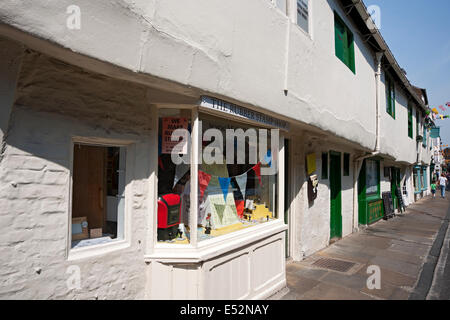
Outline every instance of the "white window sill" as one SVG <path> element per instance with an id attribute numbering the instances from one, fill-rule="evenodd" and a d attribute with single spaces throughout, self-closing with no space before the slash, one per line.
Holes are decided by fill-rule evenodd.
<path id="1" fill-rule="evenodd" d="M 68 261 L 80 260 L 96 256 L 100 256 L 124 249 L 129 248 L 131 244 L 125 240 L 117 240 L 107 243 L 101 244 L 88 246 L 69 250 Z"/>
<path id="2" fill-rule="evenodd" d="M 166 263 L 199 263 L 210 259 L 254 242 L 285 231 L 287 227 L 281 219 L 278 219 L 273 221 L 247 229 L 238 231 L 212 239 L 199 242 L 197 248 L 191 245 L 161 244 L 156 244 L 152 254 L 146 255 L 144 258 L 146 262 L 156 261 Z"/>

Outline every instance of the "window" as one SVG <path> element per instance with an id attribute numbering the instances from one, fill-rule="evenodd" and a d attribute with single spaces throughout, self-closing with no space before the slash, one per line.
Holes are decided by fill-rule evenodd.
<path id="1" fill-rule="evenodd" d="M 278 189 L 278 176 L 275 163 L 271 159 L 277 159 L 278 148 L 273 145 L 270 130 L 265 131 L 267 135 L 263 152 L 265 154 L 264 161 L 261 161 L 261 130 L 266 130 L 201 113 L 200 117 L 203 131 L 203 161 L 199 166 L 199 176 L 198 223 L 197 234 L 198 242 L 221 236 L 236 231 L 245 229 L 277 219 Z M 214 161 L 208 160 L 209 155 L 215 157 Z"/>
<path id="2" fill-rule="evenodd" d="M 416 135 L 419 136 L 420 136 L 420 114 L 418 110 L 416 110 Z"/>
<path id="3" fill-rule="evenodd" d="M 388 114 L 390 114 L 395 120 L 395 85 L 393 80 L 391 76 L 386 73 L 385 72 L 385 77 L 386 97 L 386 110 Z"/>
<path id="4" fill-rule="evenodd" d="M 308 33 L 309 31 L 309 24 L 308 20 L 309 18 L 308 1 L 310 0 L 297 0 L 297 23 L 304 31 Z"/>
<path id="5" fill-rule="evenodd" d="M 421 186 L 420 187 L 419 170 L 416 168 L 414 168 L 413 173 L 413 178 L 415 193 L 416 193 L 420 192 Z"/>
<path id="6" fill-rule="evenodd" d="M 335 13 L 335 53 L 338 58 L 355 74 L 355 65 L 354 44 L 354 40 L 353 35 L 349 28 L 345 24 L 339 16 Z"/>
<path id="7" fill-rule="evenodd" d="M 411 104 L 408 104 L 408 137 L 413 138 L 413 127 L 412 112 L 412 108 Z"/>
<path id="8" fill-rule="evenodd" d="M 326 180 L 327 178 L 328 180 L 328 153 L 322 153 L 322 162 L 321 160 L 322 167 L 321 174 L 321 178 Z"/>
<path id="9" fill-rule="evenodd" d="M 126 147 L 117 147 L 101 146 L 75 143 L 73 151 L 73 170 L 72 175 L 73 179 L 72 192 L 72 221 L 71 226 L 72 240 L 71 247 L 76 248 L 105 243 L 124 238 L 125 183 Z"/>
<path id="10" fill-rule="evenodd" d="M 369 195 L 375 195 L 379 193 L 379 187 L 378 189 L 379 179 L 379 165 L 378 161 L 374 160 L 366 160 L 366 194 Z"/>
<path id="11" fill-rule="evenodd" d="M 349 176 L 350 174 L 350 154 L 346 153 L 344 153 L 344 160 L 343 175 L 345 176 Z"/>
<path id="12" fill-rule="evenodd" d="M 273 144 L 270 130 L 263 132 L 251 125 L 244 124 L 212 115 L 188 109 L 160 109 L 159 113 L 159 148 L 157 239 L 159 243 L 168 243 L 176 245 L 190 244 L 195 246 L 200 242 L 204 241 L 273 221 L 278 218 L 278 181 L 277 164 L 279 144 Z M 191 134 L 197 134 L 197 130 L 199 135 L 198 152 L 199 164 L 190 164 L 190 155 L 196 146 L 188 141 Z M 174 142 L 175 129 L 180 133 Z M 194 202 L 193 189 L 198 195 Z M 280 142 L 278 136 L 274 136 L 274 141 Z M 187 160 L 178 163 L 178 158 Z M 186 145 L 181 141 L 187 141 Z"/>
<path id="13" fill-rule="evenodd" d="M 159 139 L 158 156 L 158 206 L 157 229 L 157 240 L 160 242 L 167 242 L 177 244 L 188 244 L 190 241 L 189 235 L 192 228 L 190 224 L 190 195 L 191 191 L 190 180 L 190 168 L 189 159 L 176 165 L 172 160 L 172 153 L 182 156 L 188 156 L 190 147 L 188 143 L 180 144 L 176 141 L 172 141 L 172 135 L 176 129 L 191 131 L 191 110 L 169 109 L 159 109 L 159 127 L 158 135 Z"/>

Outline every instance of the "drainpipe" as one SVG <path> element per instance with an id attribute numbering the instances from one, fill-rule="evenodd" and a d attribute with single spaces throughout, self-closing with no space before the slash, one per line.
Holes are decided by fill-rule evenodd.
<path id="1" fill-rule="evenodd" d="M 357 232 L 359 230 L 358 221 L 358 178 L 362 165 L 363 160 L 380 154 L 381 146 L 380 147 L 381 137 L 381 109 L 380 104 L 381 70 L 381 60 L 383 56 L 383 52 L 376 52 L 376 70 L 375 74 L 376 84 L 376 135 L 375 150 L 367 155 L 361 156 L 355 159 L 354 171 L 353 180 L 353 232 Z"/>

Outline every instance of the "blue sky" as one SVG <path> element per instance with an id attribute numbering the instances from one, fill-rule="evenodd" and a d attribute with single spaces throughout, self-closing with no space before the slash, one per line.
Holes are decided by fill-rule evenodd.
<path id="1" fill-rule="evenodd" d="M 402 68 L 406 70 L 408 78 L 412 84 L 427 89 L 430 107 L 437 107 L 450 101 L 450 0 L 364 0 L 365 6 L 378 5 L 381 10 L 381 32 L 386 42 Z M 439 120 L 435 123 L 441 127 L 441 136 L 444 144 L 450 145 L 450 119 Z M 446 114 L 450 115 L 450 108 L 446 108 Z"/>

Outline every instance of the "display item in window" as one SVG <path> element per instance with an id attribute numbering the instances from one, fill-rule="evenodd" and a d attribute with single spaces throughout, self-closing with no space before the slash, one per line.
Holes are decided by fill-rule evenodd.
<path id="1" fill-rule="evenodd" d="M 167 195 L 160 196 L 158 200 L 158 240 L 161 241 L 172 240 L 176 238 L 178 233 L 179 224 L 181 223 L 181 197 L 176 194 L 165 194 Z"/>

